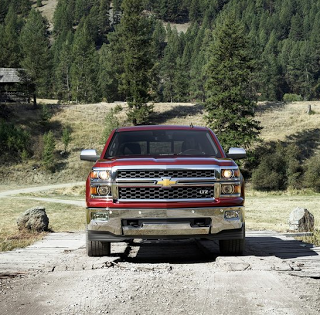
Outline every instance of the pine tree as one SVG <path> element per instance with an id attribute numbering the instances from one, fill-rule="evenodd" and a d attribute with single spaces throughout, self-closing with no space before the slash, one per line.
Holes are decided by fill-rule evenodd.
<path id="1" fill-rule="evenodd" d="M 107 38 L 106 36 L 111 27 L 110 25 L 111 25 L 109 13 L 110 7 L 110 0 L 100 0 L 99 8 L 98 21 L 98 34 L 101 45 L 102 45 L 102 43 L 106 42 Z"/>
<path id="2" fill-rule="evenodd" d="M 164 57 L 163 57 L 161 73 L 163 84 L 162 82 L 163 88 L 163 96 L 165 101 L 170 101 L 170 102 L 174 101 L 175 91 L 175 86 L 174 88 L 175 82 L 174 83 L 177 70 L 177 59 L 179 56 L 179 43 L 180 39 L 176 28 L 172 29 L 169 24 L 167 27 L 167 45 L 164 51 Z"/>
<path id="3" fill-rule="evenodd" d="M 150 84 L 152 80 L 151 75 L 154 64 L 154 60 L 152 54 L 152 33 L 153 29 L 152 20 L 143 15 L 143 7 L 140 0 L 124 0 L 122 4 L 123 14 L 119 26 L 115 29 L 122 49 L 123 67 L 123 72 L 119 78 L 120 86 L 120 90 L 125 96 L 129 107 L 128 118 L 134 124 L 138 124 L 147 122 L 153 107 L 147 104 L 151 99 L 150 93 L 151 89 Z"/>
<path id="4" fill-rule="evenodd" d="M 191 3 L 191 5 L 189 11 L 189 19 L 194 22 L 199 22 L 201 18 L 201 16 L 200 5 L 199 0 L 192 0 Z"/>
<path id="5" fill-rule="evenodd" d="M 163 56 L 163 52 L 165 44 L 166 36 L 166 31 L 161 21 L 156 21 L 155 24 L 155 26 L 152 37 L 153 37 L 152 41 L 154 46 L 154 52 L 155 56 L 157 59 L 161 59 Z"/>
<path id="6" fill-rule="evenodd" d="M 176 60 L 176 70 L 173 82 L 174 101 L 180 102 L 184 102 L 188 100 L 189 82 L 189 74 L 187 70 L 187 65 L 180 56 Z"/>
<path id="7" fill-rule="evenodd" d="M 200 29 L 198 28 L 194 42 L 190 68 L 190 96 L 191 100 L 196 100 L 204 102 L 206 97 L 205 90 L 205 84 L 207 79 L 206 74 L 206 70 L 205 68 L 208 62 L 208 56 L 211 53 L 207 51 L 212 41 L 212 32 L 202 27 Z"/>
<path id="8" fill-rule="evenodd" d="M 94 102 L 99 100 L 100 98 L 98 87 L 98 57 L 93 40 L 90 36 L 90 32 L 85 19 L 78 27 L 74 37 L 72 51 L 72 56 L 73 60 L 71 68 L 71 83 L 73 99 L 77 102 Z"/>
<path id="9" fill-rule="evenodd" d="M 84 17 L 88 16 L 92 7 L 93 6 L 95 1 L 93 0 L 76 0 L 75 4 L 75 8 L 74 15 L 75 21 L 73 21 L 77 24 L 80 23 L 81 19 Z"/>
<path id="10" fill-rule="evenodd" d="M 54 31 L 55 35 L 58 35 L 63 33 L 67 34 L 70 30 L 74 30 L 73 29 L 74 14 L 75 0 L 59 0 L 56 8 L 54 14 Z"/>
<path id="11" fill-rule="evenodd" d="M 120 53 L 119 54 L 115 53 L 114 45 L 107 44 L 103 44 L 102 48 L 100 49 L 99 58 L 99 87 L 102 94 L 103 99 L 108 102 L 112 102 L 118 100 L 123 100 L 122 96 L 120 95 L 118 90 L 119 82 L 119 78 L 117 74 L 123 71 Z"/>
<path id="12" fill-rule="evenodd" d="M 35 86 L 34 103 L 37 103 L 35 98 L 38 93 L 43 95 L 47 93 L 49 87 L 51 66 L 50 45 L 49 39 L 47 33 L 47 21 L 42 16 L 40 12 L 32 9 L 29 15 L 26 23 L 22 29 L 20 39 L 23 54 L 23 58 L 21 62 L 22 67 L 25 69 L 27 77 L 29 77 Z"/>
<path id="13" fill-rule="evenodd" d="M 29 12 L 31 9 L 32 2 L 29 0 L 19 0 L 17 5 L 18 11 L 16 12 L 22 15 L 22 16 L 27 17 L 29 14 Z"/>
<path id="14" fill-rule="evenodd" d="M 65 39 L 60 46 L 57 40 L 55 48 L 56 52 L 55 59 L 55 89 L 58 99 L 69 102 L 72 100 L 71 91 L 71 67 L 73 60 L 72 53 L 71 55 L 73 40 L 73 35 L 71 31 L 69 31 Z"/>
<path id="15" fill-rule="evenodd" d="M 206 86 L 208 98 L 205 105 L 207 112 L 207 123 L 212 128 L 219 138 L 224 148 L 229 148 L 235 146 L 242 146 L 248 148 L 257 138 L 260 129 L 257 121 L 253 120 L 256 103 L 254 95 L 252 95 L 250 77 L 251 79 L 254 66 L 250 51 L 248 40 L 244 33 L 244 29 L 241 23 L 236 21 L 233 15 L 225 17 L 217 26 L 214 35 L 214 40 L 211 50 L 211 56 L 207 68 L 207 74 L 208 78 Z"/>
<path id="16" fill-rule="evenodd" d="M 276 100 L 281 98 L 281 92 L 280 90 L 281 84 L 280 67 L 277 58 L 278 52 L 276 36 L 275 32 L 273 31 L 270 36 L 269 40 L 264 49 L 262 53 L 260 58 L 261 62 L 259 63 L 260 67 L 258 74 L 258 90 L 261 95 L 261 100 Z"/>
<path id="17" fill-rule="evenodd" d="M 296 41 L 302 40 L 304 38 L 303 29 L 303 17 L 299 14 L 295 14 L 291 19 L 291 25 L 290 29 L 289 38 L 290 38 Z"/>
<path id="18" fill-rule="evenodd" d="M 22 24 L 22 20 L 17 14 L 12 4 L 10 6 L 4 22 L 4 26 L 2 32 L 2 39 L 0 39 L 1 44 L 0 65 L 3 67 L 19 67 L 20 62 L 21 58 L 21 54 L 19 42 L 19 34 L 21 30 Z"/>
<path id="19" fill-rule="evenodd" d="M 4 1 L 0 1 L 0 26 L 3 23 L 8 11 L 9 1 L 10 0 L 2 0 Z"/>

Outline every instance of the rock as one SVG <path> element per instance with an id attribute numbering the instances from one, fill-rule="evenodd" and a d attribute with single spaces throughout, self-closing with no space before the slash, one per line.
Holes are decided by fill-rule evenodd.
<path id="1" fill-rule="evenodd" d="M 312 113 L 311 105 L 309 104 L 307 109 L 306 112 L 308 115 L 311 115 Z"/>
<path id="2" fill-rule="evenodd" d="M 307 209 L 299 208 L 299 207 L 295 209 L 290 213 L 289 222 L 289 229 L 290 231 L 301 232 L 310 232 L 314 230 L 314 217 Z"/>
<path id="3" fill-rule="evenodd" d="M 36 208 L 31 208 L 25 211 L 17 220 L 18 229 L 21 230 L 25 229 L 39 232 L 44 231 L 48 231 L 49 219 L 47 215 L 44 207 L 34 207 Z"/>

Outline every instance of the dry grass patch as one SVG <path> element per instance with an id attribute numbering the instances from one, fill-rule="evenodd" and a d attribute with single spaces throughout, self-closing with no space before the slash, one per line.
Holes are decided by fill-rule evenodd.
<path id="1" fill-rule="evenodd" d="M 288 228 L 288 222 L 291 211 L 298 207 L 307 209 L 314 215 L 315 221 L 315 229 L 320 230 L 320 194 L 304 195 L 289 195 L 291 194 L 274 195 L 266 193 L 249 192 L 248 196 L 246 198 L 246 228 L 254 230 L 272 230 L 282 232 L 287 232 Z"/>
<path id="2" fill-rule="evenodd" d="M 17 248 L 23 248 L 28 246 L 31 245 L 37 241 L 42 239 L 47 233 L 48 232 L 44 232 L 38 233 L 40 232 L 17 231 L 16 233 L 4 232 L 0 233 L 0 251 L 10 251 Z"/>
<path id="3" fill-rule="evenodd" d="M 265 102 L 259 103 L 257 112 L 256 113 L 256 119 L 260 121 L 263 128 L 261 132 L 261 138 L 267 141 L 284 140 L 288 137 L 307 130 L 319 129 L 320 123 L 320 102 L 305 102 L 281 103 L 275 103 Z M 308 105 L 312 105 L 313 115 L 308 115 L 307 113 Z"/>
<path id="4" fill-rule="evenodd" d="M 19 247 L 24 247 L 43 237 L 46 233 L 32 233 L 18 231 L 18 228 L 16 222 L 17 218 L 28 209 L 39 205 L 39 201 L 28 200 L 28 199 L 17 197 L 10 197 L 6 198 L 2 198 L 0 206 L 0 251 L 9 250 Z M 55 232 L 76 231 L 82 231 L 85 227 L 85 212 L 84 207 L 69 205 L 52 203 L 40 202 L 45 207 L 47 215 L 49 218 L 49 229 Z"/>

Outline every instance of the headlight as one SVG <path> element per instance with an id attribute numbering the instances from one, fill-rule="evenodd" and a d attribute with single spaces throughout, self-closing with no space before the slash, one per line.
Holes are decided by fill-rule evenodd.
<path id="1" fill-rule="evenodd" d="M 240 177 L 240 173 L 239 169 L 222 169 L 221 172 L 221 177 L 225 179 L 235 178 L 239 178 Z"/>
<path id="2" fill-rule="evenodd" d="M 222 170 L 222 176 L 223 178 L 227 178 L 228 179 L 233 177 L 234 175 L 234 174 L 233 170 L 229 169 L 224 169 L 226 170 Z"/>
<path id="3" fill-rule="evenodd" d="M 110 171 L 99 171 L 99 178 L 103 180 L 107 180 L 110 179 Z"/>
<path id="4" fill-rule="evenodd" d="M 110 178 L 110 171 L 108 170 L 103 170 L 99 171 L 95 170 L 90 173 L 90 178 L 93 179 L 109 180 Z"/>

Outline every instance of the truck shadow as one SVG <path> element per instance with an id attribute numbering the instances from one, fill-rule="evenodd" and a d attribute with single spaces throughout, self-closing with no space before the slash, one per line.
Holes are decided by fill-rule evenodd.
<path id="1" fill-rule="evenodd" d="M 186 263 L 192 264 L 196 263 L 213 262 L 221 255 L 219 251 L 219 246 L 217 241 L 205 240 L 196 241 L 192 239 L 184 240 L 136 240 L 128 245 L 125 253 L 115 254 L 116 256 L 120 256 L 120 260 L 135 263 L 169 263 L 173 264 Z M 282 259 L 294 259 L 301 258 L 306 259 L 319 260 L 320 266 L 320 257 L 317 251 L 313 249 L 314 246 L 291 238 L 287 239 L 280 234 L 274 233 L 274 236 L 247 236 L 245 253 L 242 257 L 250 256 L 263 257 L 276 257 Z"/>
<path id="2" fill-rule="evenodd" d="M 120 255 L 120 260 L 135 263 L 161 263 L 180 264 L 178 263 L 188 264 L 208 262 L 214 261 L 219 254 L 218 244 L 216 246 L 216 250 L 209 254 L 199 249 L 194 239 L 182 239 L 180 240 L 136 240 L 128 244 L 126 251 Z"/>

